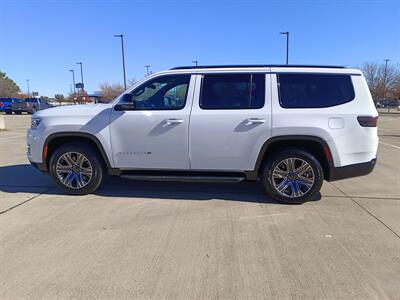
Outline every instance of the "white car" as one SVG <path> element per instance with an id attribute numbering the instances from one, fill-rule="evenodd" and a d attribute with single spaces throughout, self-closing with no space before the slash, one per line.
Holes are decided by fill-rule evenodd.
<path id="1" fill-rule="evenodd" d="M 377 128 L 378 115 L 364 77 L 360 70 L 326 66 L 251 65 L 247 66 L 214 66 L 180 67 L 154 74 L 139 82 L 110 104 L 95 104 L 52 108 L 34 114 L 27 139 L 29 160 L 35 167 L 53 177 L 58 187 L 70 194 L 86 194 L 94 192 L 100 185 L 105 174 L 122 176 L 126 178 L 144 180 L 211 181 L 228 181 L 257 180 L 261 182 L 270 196 L 277 200 L 292 203 L 300 203 L 310 200 L 318 194 L 324 179 L 330 181 L 369 174 L 375 166 L 378 143 Z"/>

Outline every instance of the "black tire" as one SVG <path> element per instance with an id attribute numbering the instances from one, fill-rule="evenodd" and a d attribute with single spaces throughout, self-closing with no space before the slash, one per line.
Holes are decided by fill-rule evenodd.
<path id="1" fill-rule="evenodd" d="M 12 111 L 11 110 L 7 110 L 6 113 L 8 115 L 12 114 Z"/>
<path id="2" fill-rule="evenodd" d="M 266 162 L 261 175 L 261 181 L 268 195 L 278 201 L 293 204 L 300 204 L 314 199 L 317 195 L 322 187 L 324 176 L 323 170 L 318 160 L 310 153 L 306 151 L 298 149 L 288 149 L 273 154 L 270 159 Z M 280 171 L 289 158 L 294 159 L 294 171 L 290 172 L 286 175 L 273 176 L 274 169 Z M 300 178 L 296 171 L 295 167 L 302 164 L 306 167 L 309 166 L 308 171 L 300 174 Z M 281 191 L 278 190 L 279 186 L 284 187 L 286 186 L 285 190 Z M 303 177 L 308 182 L 308 186 L 304 184 Z M 313 183 L 310 182 L 313 177 Z M 300 166 L 296 169 L 299 170 Z"/>
<path id="3" fill-rule="evenodd" d="M 18 115 L 19 115 L 23 112 L 19 111 L 14 112 Z"/>
<path id="4" fill-rule="evenodd" d="M 104 175 L 103 163 L 96 150 L 89 145 L 84 143 L 75 142 L 73 143 L 69 143 L 61 146 L 55 150 L 51 157 L 49 166 L 50 170 L 50 173 L 58 187 L 67 194 L 76 195 L 84 195 L 92 193 L 101 185 Z M 70 169 L 71 174 L 67 173 L 67 175 L 57 175 L 57 162 L 62 159 L 61 157 L 67 153 L 77 153 L 82 155 L 86 158 L 88 162 L 86 166 L 90 165 L 92 173 L 90 179 L 88 176 L 84 175 L 78 171 Z M 81 180 L 86 179 L 87 183 L 82 187 L 78 187 L 78 176 L 80 176 Z M 71 183 L 71 187 L 64 183 L 66 180 L 68 175 L 69 175 L 75 178 L 67 181 Z M 65 169 L 69 167 L 64 164 Z M 64 170 L 64 173 L 69 171 Z"/>

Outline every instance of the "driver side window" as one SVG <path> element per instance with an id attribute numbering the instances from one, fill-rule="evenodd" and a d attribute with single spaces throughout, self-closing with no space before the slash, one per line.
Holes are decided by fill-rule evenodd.
<path id="1" fill-rule="evenodd" d="M 143 84 L 131 92 L 133 103 L 135 110 L 178 110 L 184 108 L 190 79 L 190 75 L 168 75 L 156 78 Z"/>

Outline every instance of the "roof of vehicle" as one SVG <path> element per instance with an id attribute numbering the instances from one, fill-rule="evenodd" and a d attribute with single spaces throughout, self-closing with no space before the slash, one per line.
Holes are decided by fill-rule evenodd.
<path id="1" fill-rule="evenodd" d="M 3 102 L 11 102 L 21 100 L 18 98 L 10 97 L 12 98 L 0 98 L 0 101 Z"/>
<path id="2" fill-rule="evenodd" d="M 264 64 L 257 64 L 253 65 L 215 65 L 193 66 L 180 66 L 172 68 L 171 70 L 197 69 L 209 69 L 230 68 L 330 68 L 328 69 L 337 68 L 342 69 L 346 68 L 343 66 L 321 65 L 290 65 L 270 64 L 272 65 Z"/>

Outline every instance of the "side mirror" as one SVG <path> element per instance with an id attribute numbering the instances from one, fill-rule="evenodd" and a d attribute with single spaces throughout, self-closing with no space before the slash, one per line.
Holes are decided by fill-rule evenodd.
<path id="1" fill-rule="evenodd" d="M 118 111 L 133 110 L 135 109 L 135 106 L 133 100 L 133 96 L 130 94 L 129 93 L 122 95 L 122 96 L 119 101 L 114 107 L 114 110 Z"/>
<path id="2" fill-rule="evenodd" d="M 114 106 L 114 110 L 119 111 L 121 111 L 134 110 L 135 108 L 133 104 L 134 103 L 119 103 Z"/>

